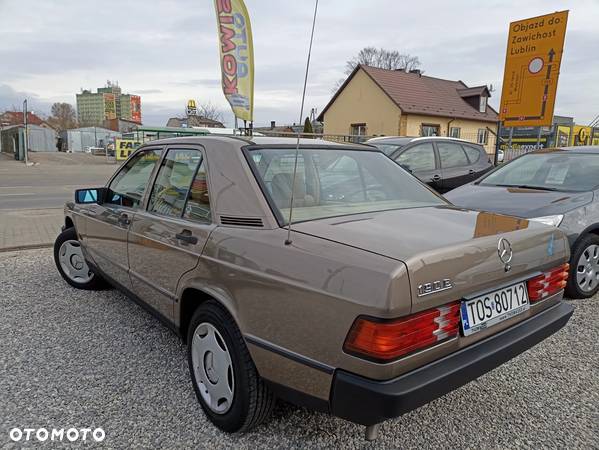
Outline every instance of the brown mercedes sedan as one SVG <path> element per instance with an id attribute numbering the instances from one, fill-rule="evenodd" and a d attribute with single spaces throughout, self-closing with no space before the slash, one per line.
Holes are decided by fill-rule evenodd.
<path id="1" fill-rule="evenodd" d="M 112 284 L 150 310 L 181 335 L 187 344 L 190 373 L 198 400 L 209 419 L 223 431 L 246 431 L 267 418 L 277 397 L 367 426 L 367 438 L 375 438 L 378 423 L 416 408 L 472 380 L 521 353 L 566 325 L 573 309 L 561 301 L 568 274 L 568 245 L 565 235 L 557 229 L 523 219 L 456 208 L 374 148 L 303 139 L 297 153 L 294 139 L 221 137 L 189 137 L 150 142 L 137 150 L 103 187 L 75 191 L 75 201 L 66 204 L 64 229 L 53 248 L 58 271 L 71 286 L 89 290 Z"/>

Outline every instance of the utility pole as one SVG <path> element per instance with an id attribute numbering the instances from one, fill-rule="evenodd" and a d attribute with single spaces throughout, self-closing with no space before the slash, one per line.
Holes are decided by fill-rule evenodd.
<path id="1" fill-rule="evenodd" d="M 24 134 L 24 142 L 25 140 L 24 150 L 25 164 L 27 167 L 28 163 L 28 148 L 29 142 L 28 129 L 28 125 L 27 114 L 28 116 L 27 107 L 27 99 L 25 99 L 23 103 L 24 126 L 25 127 Z"/>

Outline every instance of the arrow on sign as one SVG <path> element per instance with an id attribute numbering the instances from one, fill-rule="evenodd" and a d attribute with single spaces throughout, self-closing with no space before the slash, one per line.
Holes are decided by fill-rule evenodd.
<path id="1" fill-rule="evenodd" d="M 544 117 L 546 109 L 548 90 L 548 83 L 545 84 L 543 99 L 541 106 L 541 111 L 540 116 L 513 117 L 508 117 L 504 120 L 528 120 L 541 119 Z M 548 53 L 548 62 L 547 67 L 546 80 L 551 80 L 551 72 L 553 64 L 553 60 L 556 53 L 552 47 Z"/>

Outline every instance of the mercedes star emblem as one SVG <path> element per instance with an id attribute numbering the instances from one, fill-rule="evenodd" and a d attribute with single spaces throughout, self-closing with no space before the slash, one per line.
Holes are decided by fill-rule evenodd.
<path id="1" fill-rule="evenodd" d="M 509 263 L 510 263 L 513 257 L 513 252 L 511 244 L 508 240 L 504 238 L 500 238 L 498 242 L 497 251 L 498 251 L 498 255 L 502 263 L 504 263 L 506 272 L 512 269 Z"/>

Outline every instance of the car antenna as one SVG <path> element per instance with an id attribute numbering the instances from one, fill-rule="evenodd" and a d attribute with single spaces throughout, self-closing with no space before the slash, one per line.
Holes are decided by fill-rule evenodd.
<path id="1" fill-rule="evenodd" d="M 287 237 L 285 241 L 285 245 L 289 245 L 292 243 L 291 238 L 291 228 L 293 209 L 294 195 L 296 180 L 298 159 L 300 140 L 300 133 L 298 130 L 297 135 L 297 140 L 295 152 L 295 156 L 291 190 L 289 214 L 287 232 Z M 305 74 L 299 119 L 298 124 L 302 123 L 307 82 L 313 41 L 318 5 L 318 0 L 316 0 L 315 3 L 314 13 L 307 59 Z"/>

